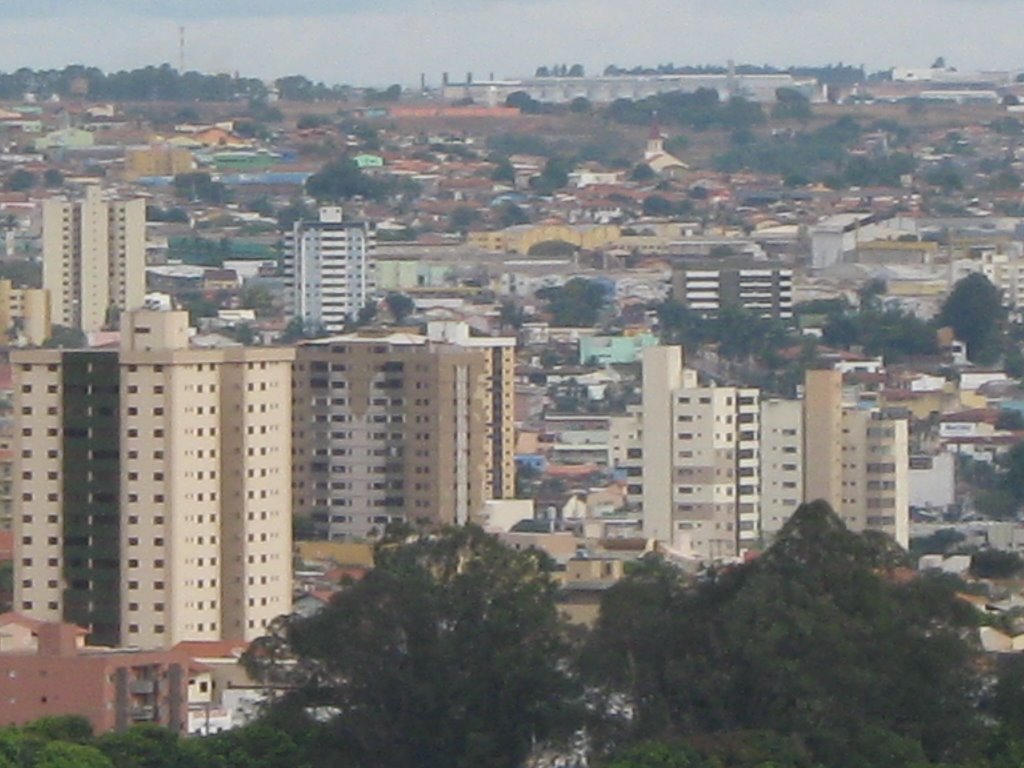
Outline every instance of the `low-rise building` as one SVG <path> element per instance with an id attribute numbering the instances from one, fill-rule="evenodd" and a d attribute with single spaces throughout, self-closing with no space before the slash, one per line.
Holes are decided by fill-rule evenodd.
<path id="1" fill-rule="evenodd" d="M 0 699 L 0 724 L 23 725 L 44 717 L 74 715 L 87 718 L 96 733 L 127 730 L 131 725 L 151 722 L 183 735 L 188 719 L 189 655 L 181 650 L 143 652 L 136 650 L 85 646 L 86 631 L 72 624 L 42 622 L 8 615 L 0 626 L 0 679 L 4 680 L 3 695 Z"/>

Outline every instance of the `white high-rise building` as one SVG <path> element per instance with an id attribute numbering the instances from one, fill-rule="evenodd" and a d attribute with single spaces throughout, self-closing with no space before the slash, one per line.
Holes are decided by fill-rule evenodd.
<path id="1" fill-rule="evenodd" d="M 651 347 L 643 350 L 642 465 L 642 493 L 645 536 L 664 542 L 682 552 L 708 560 L 735 557 L 758 545 L 760 513 L 760 400 L 759 389 L 699 386 L 695 372 L 684 368 L 680 347 Z"/>
<path id="2" fill-rule="evenodd" d="M 374 255 L 375 245 L 375 232 L 367 222 L 345 221 L 340 207 L 322 207 L 317 221 L 297 221 L 286 239 L 286 284 L 289 291 L 290 317 L 301 320 L 306 331 L 321 330 L 330 333 L 341 332 L 363 307 L 372 301 L 376 287 Z"/>
<path id="3" fill-rule="evenodd" d="M 51 295 L 53 323 L 90 332 L 101 330 L 107 324 L 111 310 L 126 311 L 142 308 L 145 296 L 146 239 L 145 228 L 145 202 L 142 198 L 130 200 L 106 200 L 98 185 L 89 185 L 81 202 L 54 197 L 43 203 L 43 286 Z"/>

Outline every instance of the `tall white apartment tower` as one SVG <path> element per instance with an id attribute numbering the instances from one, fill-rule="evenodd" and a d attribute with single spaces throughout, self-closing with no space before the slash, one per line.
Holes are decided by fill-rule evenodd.
<path id="1" fill-rule="evenodd" d="M 286 238 L 286 285 L 289 291 L 290 315 L 292 319 L 301 319 L 305 328 L 337 333 L 365 306 L 372 300 L 376 288 L 374 255 L 375 235 L 373 228 L 366 222 L 344 221 L 341 207 L 324 207 L 319 210 L 318 221 L 297 221 Z"/>
<path id="2" fill-rule="evenodd" d="M 143 199 L 123 200 L 106 200 L 98 185 L 89 185 L 82 200 L 72 201 L 62 198 L 50 198 L 43 203 L 43 287 L 50 292 L 54 323 L 89 332 L 101 330 L 107 322 L 111 310 L 126 311 L 142 308 L 145 294 L 145 203 Z"/>
<path id="3" fill-rule="evenodd" d="M 643 350 L 642 448 L 643 452 L 642 497 L 645 535 L 665 543 L 682 552 L 709 560 L 735 557 L 758 545 L 760 514 L 760 395 L 757 389 L 729 387 L 699 386 L 695 372 L 683 368 L 681 347 L 654 347 Z"/>
<path id="4" fill-rule="evenodd" d="M 18 611 L 43 621 L 67 621 L 85 627 L 96 644 L 169 647 L 186 640 L 250 640 L 263 634 L 269 621 L 291 609 L 291 372 L 294 349 L 234 347 L 197 350 L 189 346 L 187 313 L 138 311 L 121 316 L 122 348 L 85 350 L 19 350 L 12 354 L 16 391 L 15 530 L 19 543 L 15 597 Z"/>

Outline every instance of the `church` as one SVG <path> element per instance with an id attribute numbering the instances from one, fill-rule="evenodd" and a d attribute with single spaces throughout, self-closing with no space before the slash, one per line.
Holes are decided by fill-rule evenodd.
<path id="1" fill-rule="evenodd" d="M 690 169 L 688 165 L 665 150 L 664 145 L 665 138 L 656 122 L 652 124 L 650 134 L 644 154 L 644 163 L 649 167 L 659 176 L 669 178 L 677 178 Z"/>

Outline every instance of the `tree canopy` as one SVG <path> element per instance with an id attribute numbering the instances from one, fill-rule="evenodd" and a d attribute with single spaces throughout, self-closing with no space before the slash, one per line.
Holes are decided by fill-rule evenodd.
<path id="1" fill-rule="evenodd" d="M 939 314 L 939 322 L 952 328 L 957 338 L 966 344 L 969 359 L 974 362 L 990 363 L 995 361 L 1000 353 L 1002 326 L 1005 316 L 1001 292 L 981 273 L 972 273 L 956 283 L 943 305 Z"/>
<path id="2" fill-rule="evenodd" d="M 949 582 L 925 577 L 904 585 L 885 577 L 889 568 L 899 563 L 900 555 L 878 539 L 849 533 L 826 503 L 803 504 L 762 558 L 695 586 L 687 586 L 675 570 L 655 562 L 610 589 L 590 644 L 587 671 L 612 699 L 625 697 L 635 711 L 632 721 L 622 724 L 630 739 L 671 738 L 686 734 L 728 734 L 744 731 L 767 731 L 795 738 L 823 765 L 901 765 L 905 762 L 861 762 L 868 753 L 888 751 L 877 745 L 890 743 L 896 753 L 940 761 L 960 759 L 977 746 L 981 725 L 974 705 L 980 686 L 971 666 L 972 652 L 964 634 L 974 623 L 973 609 L 958 601 Z"/>
<path id="3" fill-rule="evenodd" d="M 542 289 L 536 292 L 537 297 L 547 302 L 547 309 L 551 313 L 553 325 L 565 327 L 591 327 L 596 324 L 604 307 L 608 301 L 608 289 L 601 283 L 583 278 L 573 278 L 562 286 Z"/>
<path id="4" fill-rule="evenodd" d="M 388 538 L 378 548 L 375 568 L 365 579 L 342 592 L 317 616 L 289 624 L 285 634 L 288 647 L 302 662 L 291 679 L 296 688 L 277 705 L 278 716 L 302 717 L 308 712 L 323 712 L 322 749 L 331 765 L 415 768 L 487 766 L 517 768 L 535 744 L 557 735 L 574 700 L 573 683 L 568 673 L 566 631 L 553 602 L 555 586 L 548 574 L 549 563 L 535 553 L 514 551 L 475 527 L 466 527 L 400 541 Z M 249 653 L 257 662 L 261 653 L 259 645 Z"/>

